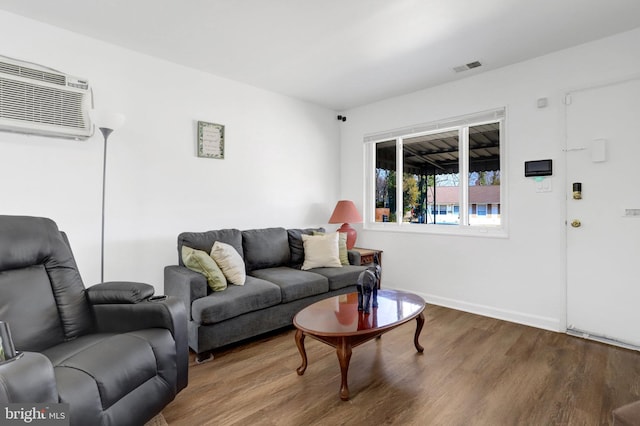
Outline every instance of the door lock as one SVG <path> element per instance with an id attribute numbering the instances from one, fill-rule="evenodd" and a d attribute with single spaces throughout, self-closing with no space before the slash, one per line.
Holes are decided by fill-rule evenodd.
<path id="1" fill-rule="evenodd" d="M 582 185 L 580 182 L 576 182 L 572 184 L 573 194 L 573 199 L 578 200 L 582 199 Z"/>
<path id="2" fill-rule="evenodd" d="M 575 219 L 571 222 L 571 226 L 575 228 L 577 228 L 581 227 L 581 221 L 577 219 Z"/>

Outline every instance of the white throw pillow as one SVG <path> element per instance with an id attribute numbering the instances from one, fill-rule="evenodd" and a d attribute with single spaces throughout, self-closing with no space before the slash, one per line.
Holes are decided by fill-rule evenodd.
<path id="1" fill-rule="evenodd" d="M 216 241 L 213 246 L 210 255 L 215 261 L 222 271 L 227 280 L 231 283 L 237 285 L 244 285 L 246 280 L 246 274 L 244 262 L 240 255 L 234 247 L 228 244 Z"/>
<path id="2" fill-rule="evenodd" d="M 304 270 L 321 267 L 341 267 L 342 265 L 339 256 L 339 248 L 338 244 L 339 236 L 337 232 L 323 235 L 302 235 L 302 239 L 304 248 L 304 262 L 301 269 Z"/>

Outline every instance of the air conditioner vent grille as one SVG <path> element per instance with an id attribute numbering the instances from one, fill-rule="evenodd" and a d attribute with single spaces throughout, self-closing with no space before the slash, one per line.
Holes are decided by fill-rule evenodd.
<path id="1" fill-rule="evenodd" d="M 82 110 L 83 94 L 58 88 L 31 84 L 19 81 L 5 79 L 0 77 L 0 119 L 4 118 L 24 122 L 44 124 L 80 129 L 86 128 L 85 115 Z"/>
<path id="2" fill-rule="evenodd" d="M 27 67 L 0 61 L 0 72 L 17 76 L 64 86 L 66 86 L 66 76 L 61 74 L 54 73 Z"/>
<path id="3" fill-rule="evenodd" d="M 93 133 L 93 125 L 90 120 L 89 111 L 93 104 L 92 90 L 88 80 L 69 75 L 48 67 L 0 55 L 0 131 L 33 135 L 81 140 L 89 138 Z"/>

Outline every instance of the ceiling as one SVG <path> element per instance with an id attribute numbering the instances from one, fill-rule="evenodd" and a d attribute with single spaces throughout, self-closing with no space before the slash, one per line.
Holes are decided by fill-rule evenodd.
<path id="1" fill-rule="evenodd" d="M 433 86 L 511 64 L 614 34 L 640 27 L 640 0 L 234 0 L 0 0 L 0 9 L 223 77 L 311 102 L 339 111 Z M 452 68 L 480 60 L 481 67 L 457 73 Z"/>

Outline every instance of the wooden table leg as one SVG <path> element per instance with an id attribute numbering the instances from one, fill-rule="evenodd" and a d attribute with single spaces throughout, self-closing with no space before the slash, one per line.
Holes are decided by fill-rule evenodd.
<path id="1" fill-rule="evenodd" d="M 349 364 L 352 353 L 352 349 L 350 341 L 346 338 L 343 337 L 340 342 L 337 346 L 337 355 L 339 360 L 341 371 L 341 379 L 340 398 L 344 401 L 349 400 L 349 391 L 347 381 L 348 372 Z"/>
<path id="2" fill-rule="evenodd" d="M 296 345 L 299 351 L 302 358 L 302 365 L 296 369 L 298 375 L 303 375 L 306 369 L 307 365 L 307 357 L 305 348 L 304 344 L 305 336 L 302 331 L 298 329 L 295 335 L 295 339 Z"/>
<path id="3" fill-rule="evenodd" d="M 424 324 L 425 320 L 424 314 L 421 312 L 418 317 L 416 317 L 417 324 L 416 329 L 414 340 L 414 344 L 418 352 L 423 353 L 424 349 L 419 343 L 418 339 Z"/>

